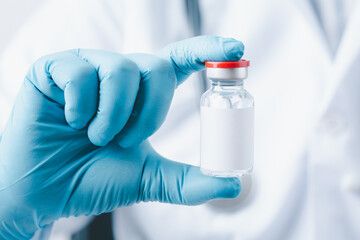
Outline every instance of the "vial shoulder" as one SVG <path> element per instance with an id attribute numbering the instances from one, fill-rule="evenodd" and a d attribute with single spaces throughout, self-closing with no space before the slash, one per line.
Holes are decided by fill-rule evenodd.
<path id="1" fill-rule="evenodd" d="M 240 91 L 229 92 L 225 92 L 213 91 L 210 88 L 209 90 L 205 92 L 202 96 L 200 101 L 200 105 L 203 107 L 222 108 L 245 108 L 254 107 L 254 99 L 250 93 L 244 89 Z"/>

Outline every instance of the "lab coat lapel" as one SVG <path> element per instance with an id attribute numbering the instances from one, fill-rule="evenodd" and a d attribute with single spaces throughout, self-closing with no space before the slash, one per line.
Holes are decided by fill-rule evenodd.
<path id="1" fill-rule="evenodd" d="M 360 19 L 360 2 L 357 1 L 350 17 L 347 24 L 335 58 L 333 62 L 333 66 L 330 70 L 331 74 L 329 75 L 330 77 L 327 87 L 327 90 L 324 96 L 323 106 L 323 110 L 325 111 L 337 89 L 342 80 L 344 80 L 345 75 L 349 70 L 356 58 L 360 53 L 360 25 L 359 27 Z"/>
<path id="2" fill-rule="evenodd" d="M 360 50 L 360 29 L 359 25 L 360 21 L 360 3 L 358 0 L 355 4 L 353 11 L 346 25 L 345 30 L 336 54 L 332 61 L 330 52 L 328 53 L 329 61 L 329 73 L 326 82 L 325 90 L 315 118 L 319 120 L 323 115 L 327 109 L 339 85 L 352 64 L 358 55 Z M 327 44 L 323 31 L 309 1 L 310 0 L 294 0 L 294 4 L 297 9 L 301 11 L 302 15 L 309 25 L 311 25 L 318 38 L 323 44 Z"/>

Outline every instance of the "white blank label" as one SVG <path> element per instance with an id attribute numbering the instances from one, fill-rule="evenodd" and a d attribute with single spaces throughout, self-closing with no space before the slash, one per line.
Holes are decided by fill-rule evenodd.
<path id="1" fill-rule="evenodd" d="M 220 171 L 243 170 L 250 168 L 253 164 L 254 152 L 254 108 L 232 109 L 221 109 L 217 108 L 201 107 L 201 167 L 206 169 Z"/>

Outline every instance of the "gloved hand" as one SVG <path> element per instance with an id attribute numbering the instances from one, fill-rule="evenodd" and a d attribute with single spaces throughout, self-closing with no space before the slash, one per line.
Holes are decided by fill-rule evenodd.
<path id="1" fill-rule="evenodd" d="M 171 161 L 157 154 L 146 139 L 157 130 L 165 119 L 175 88 L 193 72 L 203 69 L 205 60 L 231 61 L 239 60 L 243 53 L 243 44 L 237 40 L 208 36 L 202 36 L 171 44 L 156 55 L 138 54 L 125 55 L 97 50 L 71 50 L 43 57 L 34 64 L 27 74 L 0 143 L 0 239 L 29 239 L 36 230 L 62 217 L 99 214 L 142 201 L 157 201 L 177 204 L 196 205 L 215 198 L 234 198 L 240 193 L 240 181 L 236 178 L 215 178 L 202 175 L 198 167 L 192 166 Z"/>

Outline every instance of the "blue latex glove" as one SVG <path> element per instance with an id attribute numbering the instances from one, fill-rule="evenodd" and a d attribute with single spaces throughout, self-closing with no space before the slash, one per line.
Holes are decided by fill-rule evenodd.
<path id="1" fill-rule="evenodd" d="M 243 53 L 243 44 L 237 40 L 208 36 L 202 36 L 172 44 L 160 51 L 158 55 L 138 54 L 125 55 L 97 50 L 71 50 L 43 57 L 32 66 L 26 77 L 1 140 L 0 151 L 0 239 L 29 239 L 36 230 L 62 217 L 99 214 L 142 201 L 157 201 L 177 204 L 196 205 L 215 198 L 234 198 L 240 193 L 240 181 L 236 178 L 215 178 L 202 175 L 198 167 L 192 166 L 171 161 L 157 154 L 146 139 L 157 130 L 165 119 L 176 85 L 184 81 L 191 73 L 203 69 L 205 60 L 231 61 L 239 60 Z"/>

